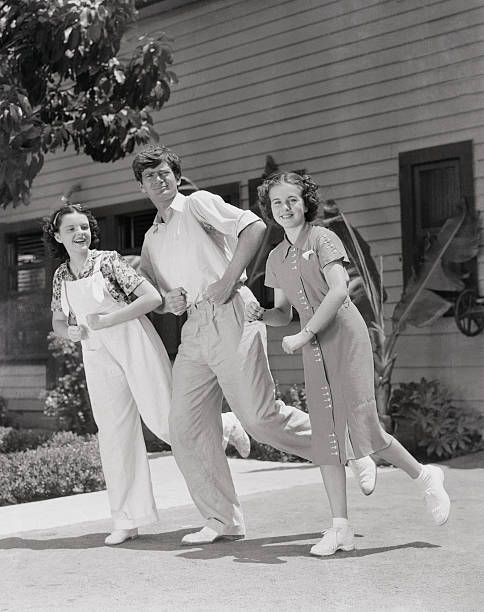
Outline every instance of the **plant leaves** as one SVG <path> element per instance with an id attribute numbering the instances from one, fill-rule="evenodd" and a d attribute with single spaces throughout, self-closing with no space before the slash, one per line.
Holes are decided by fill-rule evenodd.
<path id="1" fill-rule="evenodd" d="M 419 274 L 408 282 L 405 292 L 393 311 L 392 320 L 395 328 L 400 334 L 408 323 L 423 325 L 428 324 L 436 319 L 436 313 L 443 314 L 445 305 L 437 295 L 435 301 L 426 291 L 427 284 L 457 232 L 461 227 L 466 215 L 465 207 L 459 216 L 448 218 L 427 252 Z"/>

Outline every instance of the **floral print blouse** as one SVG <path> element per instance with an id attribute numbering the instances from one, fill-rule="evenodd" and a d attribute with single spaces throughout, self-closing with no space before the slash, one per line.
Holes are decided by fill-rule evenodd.
<path id="1" fill-rule="evenodd" d="M 70 269 L 68 261 L 64 262 L 56 269 L 53 279 L 53 290 L 51 306 L 51 311 L 62 311 L 61 300 L 61 289 L 63 281 L 72 281 L 91 276 L 94 271 L 94 267 L 97 259 L 101 257 L 100 270 L 105 280 L 107 289 L 115 301 L 122 303 L 131 303 L 134 299 L 132 293 L 140 284 L 145 279 L 137 273 L 120 254 L 115 251 L 108 251 L 90 250 L 85 264 L 78 277 L 76 278 Z"/>

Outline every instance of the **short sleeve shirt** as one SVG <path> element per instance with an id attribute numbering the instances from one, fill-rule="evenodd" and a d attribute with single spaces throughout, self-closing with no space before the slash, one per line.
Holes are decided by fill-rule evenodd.
<path id="1" fill-rule="evenodd" d="M 235 207 L 227 203 L 219 196 L 206 191 L 198 191 L 188 196 L 178 193 L 170 206 L 172 213 L 166 224 L 157 219 L 145 235 L 141 256 L 141 272 L 158 290 L 163 295 L 180 286 L 186 290 L 188 305 L 201 300 L 208 285 L 222 278 L 232 258 L 239 234 L 249 225 L 260 220 L 253 212 Z M 245 272 L 241 277 L 241 283 L 246 280 Z"/>
<path id="2" fill-rule="evenodd" d="M 129 303 L 133 301 L 132 293 L 140 284 L 144 280 L 128 263 L 120 254 L 115 251 L 107 251 L 91 250 L 84 266 L 77 279 L 71 271 L 67 261 L 63 263 L 56 269 L 53 279 L 53 289 L 51 307 L 51 311 L 62 311 L 61 300 L 61 289 L 63 281 L 72 281 L 92 276 L 96 261 L 101 257 L 100 270 L 105 280 L 107 289 L 115 301 L 122 303 Z"/>
<path id="3" fill-rule="evenodd" d="M 349 264 L 349 260 L 342 242 L 334 232 L 323 227 L 306 224 L 301 231 L 295 243 L 291 244 L 286 237 L 269 255 L 266 266 L 265 285 L 274 288 L 280 288 L 299 313 L 302 318 L 309 319 L 323 300 L 329 289 L 324 276 L 324 267 L 331 262 L 339 261 L 343 264 Z"/>

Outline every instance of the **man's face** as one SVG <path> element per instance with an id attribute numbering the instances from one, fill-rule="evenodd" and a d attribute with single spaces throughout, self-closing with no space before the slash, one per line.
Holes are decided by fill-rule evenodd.
<path id="1" fill-rule="evenodd" d="M 163 203 L 166 207 L 170 204 L 177 194 L 180 179 L 176 179 L 175 175 L 169 165 L 165 162 L 162 162 L 154 168 L 146 168 L 142 174 L 142 182 L 139 183 L 141 191 L 147 195 L 155 206 Z"/>

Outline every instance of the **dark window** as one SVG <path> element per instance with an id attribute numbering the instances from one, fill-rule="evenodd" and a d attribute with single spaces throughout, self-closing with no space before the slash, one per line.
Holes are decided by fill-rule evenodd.
<path id="1" fill-rule="evenodd" d="M 1 316 L 5 328 L 0 345 L 0 357 L 6 359 L 46 359 L 48 355 L 46 337 L 51 328 L 51 315 L 49 307 L 50 278 L 47 282 L 51 263 L 47 261 L 40 231 L 20 234 L 7 235 L 5 241 L 7 261 L 7 268 L 5 277 L 6 289 L 0 304 Z"/>
<path id="2" fill-rule="evenodd" d="M 221 184 L 203 187 L 205 190 L 220 196 L 226 202 L 235 206 L 240 207 L 240 183 L 236 182 L 231 183 Z"/>
<path id="3" fill-rule="evenodd" d="M 400 192 L 401 200 L 403 270 L 405 284 L 414 272 L 418 272 L 428 242 L 434 239 L 447 219 L 458 214 L 464 205 L 470 214 L 475 211 L 473 169 L 473 155 L 472 140 L 401 153 L 399 157 Z M 469 287 L 477 288 L 477 263 L 475 259 L 462 264 L 449 264 L 449 272 Z M 458 291 L 447 290 L 440 292 L 448 299 L 456 298 Z"/>
<path id="4" fill-rule="evenodd" d="M 119 231 L 118 250 L 124 254 L 139 254 L 142 246 L 145 234 L 152 224 L 156 213 L 153 208 L 143 211 L 122 215 L 118 217 L 118 227 Z"/>
<path id="5" fill-rule="evenodd" d="M 45 254 L 44 243 L 43 245 L 41 233 L 33 233 L 14 236 L 9 236 L 7 240 L 8 264 L 8 292 L 27 293 L 45 289 L 46 285 Z"/>

